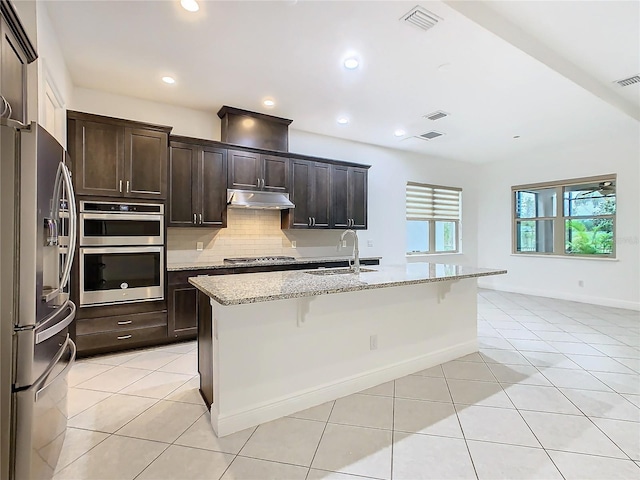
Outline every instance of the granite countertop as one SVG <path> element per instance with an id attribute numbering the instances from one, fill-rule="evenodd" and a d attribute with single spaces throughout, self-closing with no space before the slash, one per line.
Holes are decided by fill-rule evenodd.
<path id="1" fill-rule="evenodd" d="M 313 257 L 297 258 L 293 260 L 283 260 L 265 261 L 249 262 L 237 264 L 225 263 L 221 261 L 189 262 L 185 263 L 175 262 L 176 263 L 169 262 L 167 265 L 167 271 L 177 271 L 209 269 L 226 269 L 242 267 L 267 266 L 272 265 L 286 265 L 312 263 L 321 263 L 335 261 L 343 261 L 352 260 L 354 256 L 343 256 L 339 257 Z M 361 257 L 360 260 L 379 260 L 383 257 Z"/>
<path id="2" fill-rule="evenodd" d="M 379 266 L 363 267 L 364 271 L 359 274 L 317 275 L 308 272 L 317 272 L 323 270 L 285 271 L 231 275 L 201 276 L 189 278 L 189 282 L 221 305 L 234 305 L 263 302 L 282 299 L 294 298 L 415 284 L 437 282 L 494 275 L 506 274 L 507 270 L 497 269 L 483 269 L 453 265 L 418 262 L 395 266 Z"/>

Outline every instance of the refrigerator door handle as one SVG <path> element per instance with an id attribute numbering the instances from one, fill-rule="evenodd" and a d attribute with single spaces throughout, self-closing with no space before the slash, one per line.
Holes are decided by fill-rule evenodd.
<path id="1" fill-rule="evenodd" d="M 68 301 L 67 306 L 72 310 L 63 320 L 56 323 L 50 327 L 40 331 L 35 336 L 35 343 L 38 344 L 45 340 L 50 338 L 58 333 L 68 326 L 74 319 L 76 314 L 76 305 L 72 301 Z"/>
<path id="2" fill-rule="evenodd" d="M 60 165 L 61 167 L 62 177 L 65 184 L 67 195 L 67 201 L 69 213 L 69 239 L 68 252 L 66 256 L 63 272 L 60 282 L 60 290 L 63 290 L 67 285 L 69 281 L 71 272 L 72 264 L 76 249 L 77 237 L 77 215 L 74 190 L 73 189 L 70 172 L 65 164 L 61 162 Z M 59 205 L 59 195 L 55 201 Z"/>
<path id="3" fill-rule="evenodd" d="M 35 394 L 35 400 L 37 401 L 39 396 L 52 384 L 55 383 L 58 378 L 62 378 L 67 375 L 70 369 L 74 366 L 76 355 L 77 349 L 75 343 L 68 337 L 67 342 L 70 349 L 70 355 L 68 364 L 64 368 L 53 380 L 47 383 L 37 390 Z M 47 376 L 55 366 L 55 362 L 51 367 L 51 370 L 47 371 L 46 374 Z"/>

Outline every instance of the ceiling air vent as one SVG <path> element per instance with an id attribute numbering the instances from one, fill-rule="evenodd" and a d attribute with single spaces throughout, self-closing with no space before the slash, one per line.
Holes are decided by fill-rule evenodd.
<path id="1" fill-rule="evenodd" d="M 443 111 L 437 111 L 426 115 L 424 115 L 424 118 L 434 121 L 437 120 L 444 118 L 451 115 Z"/>
<path id="2" fill-rule="evenodd" d="M 424 140 L 431 140 L 439 137 L 444 135 L 444 133 L 439 132 L 435 131 L 431 131 L 426 133 L 416 136 L 416 138 L 420 138 Z"/>
<path id="3" fill-rule="evenodd" d="M 430 29 L 443 19 L 422 7 L 417 5 L 406 14 L 399 19 L 413 25 L 425 31 Z"/>
<path id="4" fill-rule="evenodd" d="M 638 83 L 640 83 L 640 75 L 634 75 L 634 76 L 616 81 L 615 83 L 616 83 L 622 87 Z"/>

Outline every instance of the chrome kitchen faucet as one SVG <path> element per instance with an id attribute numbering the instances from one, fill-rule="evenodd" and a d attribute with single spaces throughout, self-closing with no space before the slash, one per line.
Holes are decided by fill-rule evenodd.
<path id="1" fill-rule="evenodd" d="M 360 272 L 360 264 L 358 242 L 358 238 L 357 234 L 354 230 L 348 229 L 342 233 L 339 246 L 340 248 L 345 238 L 348 234 L 352 234 L 354 238 L 354 248 L 353 252 L 354 260 L 353 267 L 349 259 L 349 266 L 353 271 L 354 273 L 359 274 Z"/>

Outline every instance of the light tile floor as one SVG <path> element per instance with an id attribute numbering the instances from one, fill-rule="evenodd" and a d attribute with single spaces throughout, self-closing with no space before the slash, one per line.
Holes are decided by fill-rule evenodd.
<path id="1" fill-rule="evenodd" d="M 638 312 L 500 292 L 480 291 L 478 298 L 479 352 L 305 411 L 219 439 L 214 435 L 198 391 L 196 344 L 191 342 L 82 360 L 70 371 L 69 426 L 55 479 L 223 479 L 298 479 L 305 480 L 410 479 L 640 479 L 640 316 Z"/>

